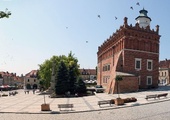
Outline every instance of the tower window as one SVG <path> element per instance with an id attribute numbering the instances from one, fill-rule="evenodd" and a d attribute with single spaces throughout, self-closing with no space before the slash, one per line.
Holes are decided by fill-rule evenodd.
<path id="1" fill-rule="evenodd" d="M 153 61 L 151 60 L 147 60 L 147 70 L 151 71 L 153 67 Z"/>
<path id="2" fill-rule="evenodd" d="M 110 69 L 110 65 L 108 65 L 108 72 Z"/>
<path id="3" fill-rule="evenodd" d="M 141 59 L 139 58 L 135 58 L 135 69 L 137 70 L 141 70 Z"/>
<path id="4" fill-rule="evenodd" d="M 147 76 L 147 85 L 152 85 L 152 76 Z"/>

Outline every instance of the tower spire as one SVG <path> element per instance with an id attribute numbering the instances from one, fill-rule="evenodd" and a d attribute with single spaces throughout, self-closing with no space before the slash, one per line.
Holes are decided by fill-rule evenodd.
<path id="1" fill-rule="evenodd" d="M 143 9 L 139 11 L 140 15 L 136 18 L 137 23 L 139 23 L 139 25 L 142 29 L 142 27 L 145 28 L 148 26 L 150 26 L 151 18 L 147 16 L 148 11 L 144 9 L 144 6 Z"/>

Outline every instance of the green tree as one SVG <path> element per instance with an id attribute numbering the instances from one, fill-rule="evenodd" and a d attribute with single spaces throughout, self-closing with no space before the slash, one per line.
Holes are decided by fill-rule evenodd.
<path id="1" fill-rule="evenodd" d="M 56 77 L 56 83 L 55 90 L 56 94 L 61 95 L 61 94 L 65 94 L 65 92 L 69 91 L 68 87 L 69 83 L 68 81 L 69 75 L 68 74 L 68 70 L 65 63 L 63 62 L 65 61 L 61 61 L 58 66 L 58 69 Z"/>
<path id="2" fill-rule="evenodd" d="M 39 87 L 41 91 L 44 87 L 44 83 L 45 85 L 44 80 L 40 80 L 39 83 Z"/>
<path id="3" fill-rule="evenodd" d="M 70 65 L 69 68 L 69 77 L 68 84 L 68 88 L 71 93 L 74 93 L 76 88 L 75 84 L 76 82 L 77 77 L 76 74 L 75 70 L 76 68 L 74 64 L 72 65 Z"/>
<path id="4" fill-rule="evenodd" d="M 55 74 L 57 74 L 58 68 L 59 65 L 62 60 L 65 64 L 67 68 L 70 72 L 69 73 L 70 75 L 69 79 L 71 82 L 70 88 L 74 87 L 74 84 L 73 86 L 72 82 L 74 82 L 75 77 L 77 80 L 77 76 L 81 73 L 79 73 L 79 69 L 78 60 L 74 57 L 74 53 L 73 55 L 71 51 L 68 55 L 68 56 L 63 55 L 57 56 L 53 56 L 48 60 L 44 60 L 46 61 L 42 63 L 44 64 L 40 64 L 39 67 L 39 74 L 38 72 L 39 79 L 43 80 L 45 90 L 46 88 L 47 90 L 50 86 L 51 79 L 52 73 L 52 68 L 54 63 L 55 65 L 55 69 L 54 67 Z M 72 76 L 73 74 L 74 76 L 74 77 Z"/>
<path id="5" fill-rule="evenodd" d="M 69 73 L 69 81 L 68 79 L 69 83 L 69 90 L 71 93 L 75 93 L 76 86 L 75 85 L 77 78 L 78 77 L 80 73 L 79 74 L 79 70 L 78 67 L 79 69 L 78 60 L 74 57 L 74 53 L 73 55 L 71 51 L 68 55 L 67 61 Z"/>
<path id="6" fill-rule="evenodd" d="M 81 77 L 80 76 L 77 80 L 76 87 L 76 92 L 80 94 L 85 94 L 86 92 L 86 86 Z"/>
<path id="7" fill-rule="evenodd" d="M 51 71 L 52 66 L 52 62 L 50 60 L 46 60 L 43 64 L 39 65 L 39 70 L 38 75 L 40 80 L 41 79 L 43 82 L 43 86 L 46 90 L 50 85 L 51 77 L 52 69 Z"/>
<path id="8" fill-rule="evenodd" d="M 68 66 L 70 67 L 74 66 L 74 71 L 73 69 L 75 76 L 79 76 L 80 75 L 79 68 L 81 66 L 79 66 L 77 58 L 74 57 L 74 53 L 73 55 L 71 51 L 68 55 L 67 60 Z"/>

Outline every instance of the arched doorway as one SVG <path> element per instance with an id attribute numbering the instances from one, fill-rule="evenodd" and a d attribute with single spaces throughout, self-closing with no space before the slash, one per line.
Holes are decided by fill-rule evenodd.
<path id="1" fill-rule="evenodd" d="M 26 87 L 26 89 L 31 89 L 31 85 L 29 84 L 27 84 Z"/>
<path id="2" fill-rule="evenodd" d="M 35 85 L 34 83 L 33 88 L 33 89 L 37 89 L 38 88 L 36 83 Z"/>

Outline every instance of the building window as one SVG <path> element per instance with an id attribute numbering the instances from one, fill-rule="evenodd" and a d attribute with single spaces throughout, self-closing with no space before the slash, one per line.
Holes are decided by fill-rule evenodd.
<path id="1" fill-rule="evenodd" d="M 105 66 L 105 71 L 107 71 L 107 66 Z"/>
<path id="2" fill-rule="evenodd" d="M 108 83 L 110 78 L 110 76 L 104 76 L 103 79 L 103 83 Z"/>
<path id="3" fill-rule="evenodd" d="M 107 64 L 103 66 L 103 71 L 110 71 L 110 64 Z"/>
<path id="4" fill-rule="evenodd" d="M 28 78 L 28 83 L 30 81 Z"/>
<path id="5" fill-rule="evenodd" d="M 147 60 L 147 70 L 151 71 L 153 67 L 153 61 L 151 60 Z"/>
<path id="6" fill-rule="evenodd" d="M 105 77 L 105 83 L 107 83 L 107 77 Z"/>
<path id="7" fill-rule="evenodd" d="M 152 85 L 152 76 L 147 76 L 147 85 Z"/>
<path id="8" fill-rule="evenodd" d="M 137 70 L 141 70 L 141 59 L 137 58 L 135 60 L 135 69 Z"/>
<path id="9" fill-rule="evenodd" d="M 36 82 L 36 79 L 34 79 L 34 82 Z"/>
<path id="10" fill-rule="evenodd" d="M 110 71 L 110 65 L 108 65 L 108 71 Z"/>

